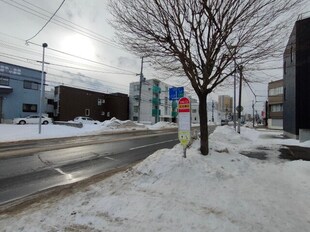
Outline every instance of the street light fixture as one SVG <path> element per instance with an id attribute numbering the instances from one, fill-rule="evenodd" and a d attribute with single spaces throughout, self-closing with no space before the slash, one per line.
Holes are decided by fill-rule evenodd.
<path id="1" fill-rule="evenodd" d="M 45 53 L 45 49 L 48 45 L 47 43 L 43 43 L 42 45 L 43 49 L 42 64 L 41 81 L 41 89 L 40 93 L 39 110 L 39 134 L 41 134 L 42 115 L 43 96 L 44 80 L 44 67 Z"/>

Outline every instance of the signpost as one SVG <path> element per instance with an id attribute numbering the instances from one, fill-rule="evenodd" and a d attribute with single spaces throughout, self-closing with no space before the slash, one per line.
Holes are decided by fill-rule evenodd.
<path id="1" fill-rule="evenodd" d="M 169 100 L 178 100 L 182 97 L 184 96 L 184 87 L 171 87 L 173 88 L 169 88 Z"/>
<path id="2" fill-rule="evenodd" d="M 178 137 L 183 147 L 184 154 L 184 158 L 186 158 L 186 149 L 189 144 L 191 140 L 191 114 L 190 99 L 186 97 L 183 97 L 179 99 L 178 104 Z"/>

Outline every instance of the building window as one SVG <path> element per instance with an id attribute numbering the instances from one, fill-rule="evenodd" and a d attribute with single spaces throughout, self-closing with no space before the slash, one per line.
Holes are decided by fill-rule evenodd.
<path id="1" fill-rule="evenodd" d="M 8 86 L 9 84 L 9 77 L 4 76 L 0 76 L 0 85 Z"/>
<path id="2" fill-rule="evenodd" d="M 39 83 L 35 82 L 29 81 L 24 80 L 24 88 L 27 89 L 38 90 L 39 88 Z"/>
<path id="3" fill-rule="evenodd" d="M 197 113 L 197 109 L 192 109 L 192 113 Z"/>
<path id="4" fill-rule="evenodd" d="M 269 89 L 269 96 L 274 96 L 283 94 L 283 87 L 276 87 L 278 88 Z"/>
<path id="5" fill-rule="evenodd" d="M 291 46 L 290 54 L 291 62 L 292 64 L 293 60 L 293 46 Z"/>
<path id="6" fill-rule="evenodd" d="M 98 106 L 100 106 L 105 103 L 105 99 L 99 99 L 98 97 Z"/>
<path id="7" fill-rule="evenodd" d="M 35 104 L 23 104 L 23 112 L 37 112 L 37 105 Z"/>
<path id="8" fill-rule="evenodd" d="M 54 100 L 52 99 L 47 99 L 47 104 L 52 105 L 54 105 Z"/>
<path id="9" fill-rule="evenodd" d="M 134 113 L 137 113 L 139 108 L 138 106 L 134 106 L 133 109 Z"/>
<path id="10" fill-rule="evenodd" d="M 90 116 L 90 109 L 85 109 L 85 116 Z"/>
<path id="11" fill-rule="evenodd" d="M 139 91 L 139 85 L 134 85 L 134 91 Z"/>
<path id="12" fill-rule="evenodd" d="M 281 104 L 274 104 L 276 105 L 271 105 L 271 112 L 283 112 L 283 105 Z"/>

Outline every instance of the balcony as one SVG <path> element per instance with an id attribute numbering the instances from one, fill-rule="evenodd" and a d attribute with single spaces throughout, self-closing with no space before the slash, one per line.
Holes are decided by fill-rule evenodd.
<path id="1" fill-rule="evenodd" d="M 175 111 L 171 113 L 172 118 L 173 117 L 177 117 L 178 113 L 178 112 Z"/>
<path id="2" fill-rule="evenodd" d="M 161 110 L 157 109 L 152 109 L 152 116 L 155 116 L 153 117 L 161 115 Z"/>
<path id="3" fill-rule="evenodd" d="M 157 86 L 153 86 L 153 93 L 158 94 L 162 93 L 161 92 L 161 88 Z"/>
<path id="4" fill-rule="evenodd" d="M 153 98 L 152 101 L 153 105 L 160 105 L 161 103 L 161 99 L 157 98 Z"/>

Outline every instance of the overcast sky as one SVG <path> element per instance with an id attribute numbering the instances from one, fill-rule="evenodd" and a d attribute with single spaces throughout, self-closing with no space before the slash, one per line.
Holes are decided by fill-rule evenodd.
<path id="1" fill-rule="evenodd" d="M 41 70 L 41 64 L 36 61 L 42 61 L 42 43 L 48 43 L 48 48 L 46 52 L 46 62 L 47 82 L 51 87 L 63 84 L 81 88 L 86 88 L 108 93 L 115 92 L 128 93 L 130 82 L 138 81 L 136 74 L 140 72 L 140 58 L 130 54 L 116 44 L 113 30 L 107 21 L 112 18 L 106 8 L 108 0 L 66 0 L 56 15 L 46 27 L 26 45 L 25 41 L 37 33 L 61 4 L 62 0 L 0 0 L 0 60 L 6 62 Z M 271 80 L 282 79 L 282 60 L 272 66 L 280 68 L 273 70 L 263 70 L 262 72 L 253 74 L 263 79 L 263 83 L 252 85 L 256 95 L 266 97 L 259 97 L 257 105 L 258 112 L 262 111 L 262 102 L 266 100 L 267 90 L 267 83 Z M 248 112 L 251 112 L 251 103 L 254 98 L 249 88 L 245 86 L 243 94 L 243 104 Z M 147 62 L 144 67 L 144 76 L 149 79 L 161 77 Z M 227 94 L 233 96 L 232 87 L 225 87 L 218 90 L 217 94 Z M 217 101 L 217 95 L 213 94 L 211 98 Z M 305 12 L 310 10 L 309 4 L 305 8 Z M 69 56 L 63 53 L 70 53 L 77 57 Z M 179 85 L 171 82 L 169 84 Z"/>

